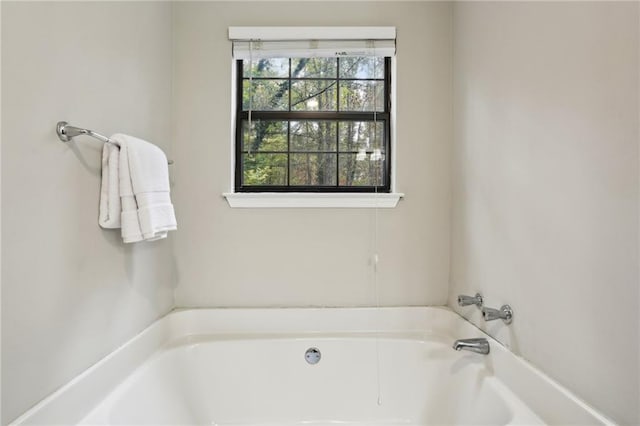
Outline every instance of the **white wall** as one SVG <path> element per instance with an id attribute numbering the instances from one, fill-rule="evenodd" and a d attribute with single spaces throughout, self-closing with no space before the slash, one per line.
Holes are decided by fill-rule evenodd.
<path id="1" fill-rule="evenodd" d="M 618 422 L 640 424 L 639 364 L 638 221 L 638 82 L 640 71 L 638 64 L 638 3 L 587 2 L 563 3 L 457 3 L 454 8 L 454 121 L 452 251 L 450 305 Z M 498 322 L 484 324 L 474 307 L 458 308 L 455 303 L 456 294 L 482 292 L 489 307 L 510 303 L 516 313 L 509 328 Z"/>
<path id="2" fill-rule="evenodd" d="M 174 147 L 176 185 L 174 199 L 181 224 L 175 246 L 178 281 L 176 300 L 177 306 L 347 306 L 376 304 L 368 259 L 370 252 L 374 210 L 231 209 L 221 195 L 231 188 L 231 45 L 227 38 L 227 27 L 245 25 L 395 25 L 398 32 L 397 64 L 398 110 L 397 190 L 407 195 L 397 208 L 379 212 L 380 270 L 380 302 L 384 305 L 414 305 L 445 304 L 447 295 L 449 240 L 449 159 L 451 132 L 451 3 L 358 2 L 316 3 L 312 2 L 182 2 L 174 4 Z"/>
<path id="3" fill-rule="evenodd" d="M 166 241 L 123 246 L 117 231 L 102 231 L 97 224 L 101 143 L 79 137 L 76 144 L 65 144 L 56 139 L 55 124 L 62 119 L 106 133 L 122 132 L 137 135 L 167 148 L 170 140 L 171 10 L 169 3 L 91 2 L 62 3 L 2 2 L 2 328 L 2 421 L 3 425 L 108 353 L 172 307 L 170 242 Z"/>

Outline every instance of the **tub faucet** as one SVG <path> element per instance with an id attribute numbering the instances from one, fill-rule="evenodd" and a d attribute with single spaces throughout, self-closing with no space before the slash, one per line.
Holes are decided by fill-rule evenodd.
<path id="1" fill-rule="evenodd" d="M 463 350 L 474 352 L 486 355 L 490 353 L 490 347 L 488 342 L 486 338 L 472 338 L 468 339 L 459 339 L 455 341 L 452 348 L 458 351 Z"/>
<path id="2" fill-rule="evenodd" d="M 511 324 L 513 316 L 513 311 L 509 305 L 503 305 L 500 310 L 486 307 L 482 308 L 483 317 L 485 321 L 490 321 L 498 319 L 502 319 L 505 324 Z"/>

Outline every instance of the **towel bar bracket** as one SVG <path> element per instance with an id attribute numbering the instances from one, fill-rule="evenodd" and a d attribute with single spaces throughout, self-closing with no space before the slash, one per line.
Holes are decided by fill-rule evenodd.
<path id="1" fill-rule="evenodd" d="M 58 136 L 63 142 L 67 142 L 71 140 L 71 139 L 66 132 L 66 130 L 67 122 L 63 121 L 59 121 L 61 122 L 58 122 L 56 128 L 56 132 Z"/>
<path id="2" fill-rule="evenodd" d="M 57 123 L 56 129 L 58 136 L 63 142 L 67 142 L 77 136 L 81 135 L 85 135 L 90 136 L 103 142 L 110 142 L 110 139 L 107 137 L 88 129 L 80 128 L 68 125 L 68 123 L 64 121 L 61 121 Z"/>

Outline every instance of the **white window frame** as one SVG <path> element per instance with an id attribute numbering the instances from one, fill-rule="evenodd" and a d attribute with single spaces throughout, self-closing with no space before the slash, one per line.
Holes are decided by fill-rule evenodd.
<path id="1" fill-rule="evenodd" d="M 395 208 L 404 194 L 396 191 L 397 137 L 396 125 L 397 107 L 396 73 L 397 67 L 395 54 L 391 59 L 391 122 L 391 171 L 390 182 L 391 192 L 379 193 L 304 193 L 288 192 L 284 193 L 264 192 L 234 192 L 235 151 L 236 91 L 236 60 L 231 60 L 231 75 L 232 93 L 230 131 L 231 151 L 230 162 L 230 191 L 222 194 L 231 208 Z M 229 40 L 307 40 L 338 39 L 342 40 L 359 39 L 395 39 L 395 27 L 229 27 Z"/>

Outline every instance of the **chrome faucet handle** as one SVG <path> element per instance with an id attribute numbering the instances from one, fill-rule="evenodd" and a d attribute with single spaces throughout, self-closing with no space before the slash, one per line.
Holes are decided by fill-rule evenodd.
<path id="1" fill-rule="evenodd" d="M 485 321 L 490 321 L 498 319 L 502 319 L 505 324 L 511 324 L 513 316 L 513 312 L 512 308 L 508 305 L 503 305 L 500 310 L 486 307 L 482 308 L 483 317 Z"/>
<path id="2" fill-rule="evenodd" d="M 477 292 L 475 296 L 459 295 L 458 298 L 458 305 L 461 306 L 475 305 L 479 308 L 482 308 L 483 304 L 483 300 L 482 296 L 478 293 Z"/>

